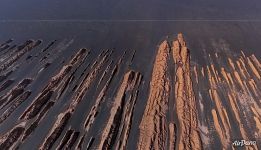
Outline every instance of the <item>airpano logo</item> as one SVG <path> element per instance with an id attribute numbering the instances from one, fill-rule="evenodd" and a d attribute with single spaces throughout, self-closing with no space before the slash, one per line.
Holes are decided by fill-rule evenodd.
<path id="1" fill-rule="evenodd" d="M 256 145 L 256 141 L 240 140 L 236 140 L 233 142 L 233 146 L 241 146 L 239 147 L 247 146 L 251 146 Z"/>

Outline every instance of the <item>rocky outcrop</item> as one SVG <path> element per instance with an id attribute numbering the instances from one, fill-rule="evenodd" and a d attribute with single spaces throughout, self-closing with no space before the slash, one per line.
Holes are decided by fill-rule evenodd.
<path id="1" fill-rule="evenodd" d="M 63 66 L 63 67 L 58 74 L 53 77 L 52 78 L 42 91 L 33 102 L 27 109 L 20 118 L 23 119 L 30 119 L 36 116 L 40 111 L 47 103 L 51 98 L 53 94 L 53 93 L 57 92 L 61 93 L 57 90 L 61 89 L 59 88 L 68 85 L 63 81 L 67 81 L 70 77 L 73 67 L 77 68 L 84 58 L 88 55 L 88 50 L 84 49 L 81 49 L 71 60 L 68 65 Z"/>
<path id="2" fill-rule="evenodd" d="M 143 58 L 143 51 L 135 50 L 117 51 L 116 49 L 94 50 L 90 51 L 84 48 L 75 51 L 71 49 L 74 39 L 46 41 L 36 40 L 28 40 L 21 44 L 17 44 L 11 39 L 0 44 L 0 149 L 39 149 L 43 150 L 52 149 L 78 149 L 97 150 L 110 149 L 124 150 L 131 149 L 149 150 L 202 149 L 238 149 L 232 143 L 237 140 L 255 141 L 260 144 L 261 134 L 261 104 L 260 100 L 261 92 L 261 67 L 258 56 L 253 55 L 246 55 L 242 50 L 240 55 L 229 54 L 224 40 L 220 45 L 216 44 L 214 50 L 203 50 L 202 58 L 195 58 L 201 50 L 188 50 L 189 43 L 186 43 L 182 34 L 178 34 L 177 38 L 164 40 L 156 49 L 154 57 L 148 60 L 147 55 Z M 259 150 L 259 144 L 244 147 L 242 148 Z"/>
<path id="3" fill-rule="evenodd" d="M 214 141 L 220 143 L 222 149 L 232 149 L 236 148 L 231 144 L 236 139 L 253 140 L 259 141 L 260 137 L 260 122 L 258 118 L 260 117 L 260 88 L 257 86 L 260 85 L 260 63 L 254 55 L 246 56 L 242 50 L 240 56 L 226 56 L 224 52 L 222 52 L 217 53 L 212 57 L 213 54 L 209 54 L 208 57 L 209 64 L 202 67 L 202 73 L 197 75 L 194 71 L 194 77 L 200 78 L 196 86 L 196 91 L 207 94 L 202 99 L 203 103 L 201 105 L 206 105 L 211 111 L 205 110 L 201 113 L 208 113 L 212 115 L 209 120 L 200 121 L 201 124 L 210 124 L 204 128 L 208 134 L 209 145 L 204 147 L 213 147 Z M 258 149 L 257 143 L 256 145 L 246 146 L 245 149 Z M 207 93 L 202 89 L 207 89 Z M 193 66 L 197 68 L 199 66 Z"/>
<path id="4" fill-rule="evenodd" d="M 57 119 L 55 123 L 50 132 L 45 139 L 45 140 L 42 145 L 41 145 L 39 149 L 42 150 L 44 150 L 51 149 L 51 148 L 56 141 L 59 136 L 60 136 L 68 122 L 72 115 L 73 109 L 72 111 L 71 109 L 67 111 L 58 115 Z"/>
<path id="5" fill-rule="evenodd" d="M 25 129 L 25 122 L 23 122 L 19 124 L 14 127 L 8 132 L 5 134 L 1 136 L 0 141 L 0 149 L 13 149 L 15 144 L 17 144 L 23 133 Z"/>
<path id="6" fill-rule="evenodd" d="M 150 85 L 149 95 L 144 113 L 139 127 L 140 129 L 140 133 L 139 137 L 138 146 L 137 146 L 139 150 L 158 149 L 164 149 L 167 142 L 167 136 L 168 138 L 167 131 L 168 129 L 166 119 L 167 108 L 170 92 L 170 80 L 167 73 L 168 69 L 168 64 L 170 48 L 167 41 L 163 41 L 160 45 L 155 59 Z"/>
<path id="7" fill-rule="evenodd" d="M 121 142 L 116 144 L 116 149 L 125 149 L 125 147 L 128 137 L 127 138 L 130 127 L 130 123 L 132 110 L 129 115 L 127 112 L 129 108 L 130 102 L 137 98 L 137 95 L 133 93 L 135 89 L 139 86 L 141 79 L 141 74 L 137 72 L 132 71 L 128 71 L 125 75 L 116 95 L 113 106 L 111 109 L 109 119 L 102 133 L 102 134 L 98 147 L 98 149 L 112 149 L 112 148 L 115 143 L 117 136 L 123 137 L 116 141 L 123 141 Z M 130 93 L 130 99 L 127 101 L 126 99 L 128 94 L 126 93 Z M 126 105 L 126 101 L 128 102 Z"/>
<path id="8" fill-rule="evenodd" d="M 34 47 L 38 46 L 41 42 L 40 40 L 34 41 L 28 40 L 30 41 L 28 41 L 23 45 L 17 48 L 17 52 L 10 56 L 11 57 L 0 66 L 0 73 L 7 69 L 9 67 L 20 58 L 26 53 L 33 49 Z"/>
<path id="9" fill-rule="evenodd" d="M 198 117 L 195 98 L 192 83 L 190 69 L 190 54 L 188 48 L 187 48 L 183 38 L 182 34 L 178 34 L 178 38 L 177 40 L 172 43 L 174 43 L 172 51 L 173 52 L 173 56 L 176 67 L 175 84 L 175 96 L 176 108 L 179 124 L 178 132 L 179 132 L 178 144 L 177 145 L 178 149 L 202 149 L 201 140 L 200 135 L 198 129 L 198 121 L 197 117 Z"/>

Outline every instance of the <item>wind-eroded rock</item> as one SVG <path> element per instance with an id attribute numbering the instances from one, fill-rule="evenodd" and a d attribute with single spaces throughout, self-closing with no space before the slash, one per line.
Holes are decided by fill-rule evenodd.
<path id="1" fill-rule="evenodd" d="M 14 148 L 12 146 L 16 143 L 18 142 L 21 137 L 22 133 L 23 134 L 25 127 L 25 122 L 23 122 L 19 124 L 14 127 L 8 132 L 4 135 L 0 137 L 0 149 L 10 149 Z"/>
<path id="2" fill-rule="evenodd" d="M 260 100 L 261 94 L 261 64 L 254 54 L 249 56 L 245 55 L 242 50 L 240 56 L 224 53 L 222 48 L 218 49 L 220 45 L 215 45 L 218 51 L 207 54 L 205 50 L 203 59 L 197 64 L 197 58 L 190 63 L 190 58 L 194 51 L 189 51 L 182 34 L 179 34 L 176 40 L 172 41 L 170 46 L 167 41 L 163 41 L 159 46 L 156 53 L 154 64 L 144 67 L 152 69 L 151 78 L 146 72 L 144 80 L 140 72 L 131 70 L 130 68 L 140 69 L 140 59 L 136 56 L 136 50 L 131 51 L 127 50 L 120 57 L 117 51 L 107 49 L 103 51 L 96 57 L 96 51 L 90 55 L 87 49 L 81 49 L 69 58 L 69 55 L 74 52 L 65 50 L 72 44 L 73 40 L 65 40 L 61 42 L 54 40 L 47 45 L 31 51 L 35 47 L 41 43 L 41 41 L 28 40 L 20 45 L 13 44 L 11 40 L 0 45 L 0 149 L 38 149 L 42 150 L 53 149 L 59 150 L 66 149 L 88 150 L 97 149 L 110 149 L 125 150 L 129 149 L 150 150 L 167 150 L 222 149 L 237 149 L 232 144 L 234 140 L 241 139 L 248 141 L 256 141 L 256 145 L 244 147 L 247 149 L 254 149 L 258 150 L 261 137 L 261 104 Z M 48 127 L 48 133 L 41 131 Z M 115 58 L 120 59 L 116 63 Z M 52 123 L 50 126 L 45 123 Z M 142 54 L 138 50 L 137 54 Z M 149 70 L 139 70 L 145 72 Z"/>
<path id="3" fill-rule="evenodd" d="M 232 144 L 235 139 L 253 140 L 260 141 L 261 134 L 260 133 L 260 87 L 259 89 L 260 81 L 260 63 L 254 55 L 246 56 L 242 50 L 240 56 L 231 56 L 221 59 L 221 57 L 225 57 L 224 52 L 220 51 L 221 52 L 216 52 L 212 58 L 213 53 L 208 54 L 208 59 L 205 60 L 211 63 L 201 68 L 203 74 L 198 74 L 194 71 L 194 78 L 204 79 L 197 82 L 196 89 L 199 94 L 198 96 L 202 98 L 203 103 L 199 104 L 203 106 L 208 104 L 207 108 L 211 108 L 210 110 L 204 109 L 202 113 L 206 113 L 211 114 L 210 118 L 206 120 L 207 114 L 200 122 L 200 124 L 210 124 L 200 129 L 203 136 L 205 136 L 204 133 L 207 133 L 207 142 L 203 142 L 209 145 L 204 145 L 204 148 L 215 147 L 215 143 L 220 143 L 219 147 L 225 149 L 234 149 L 237 147 Z M 258 145 L 245 146 L 245 149 L 258 149 Z M 201 93 L 207 94 L 203 98 Z"/>
<path id="4" fill-rule="evenodd" d="M 173 43 L 177 43 L 173 46 L 173 56 L 177 66 L 175 78 L 175 91 L 176 109 L 179 122 L 179 126 L 178 130 L 179 134 L 178 149 L 202 149 L 201 140 L 200 135 L 198 131 L 197 115 L 197 111 L 194 93 L 193 90 L 190 71 L 190 58 L 189 51 L 187 48 L 183 38 L 182 34 L 178 34 L 178 39 L 179 45 L 178 45 L 176 40 L 176 42 Z M 179 56 L 175 51 L 179 50 Z"/>
<path id="5" fill-rule="evenodd" d="M 167 106 L 169 98 L 170 92 L 170 82 L 169 78 L 167 74 L 168 68 L 169 53 L 170 49 L 167 41 L 163 41 L 160 45 L 155 59 L 150 86 L 149 96 L 146 107 L 140 126 L 140 132 L 138 144 L 138 150 L 160 149 L 164 149 L 166 144 L 167 138 L 167 132 L 168 128 L 166 122 L 166 116 Z"/>
<path id="6" fill-rule="evenodd" d="M 109 120 L 107 122 L 106 126 L 103 131 L 102 136 L 100 140 L 100 144 L 98 145 L 98 149 L 102 150 L 107 149 L 112 149 L 113 144 L 115 143 L 115 138 L 116 140 L 117 136 L 121 134 L 121 131 L 119 134 L 119 127 L 123 124 L 127 123 L 128 126 L 128 122 L 125 122 L 127 121 L 122 119 L 127 117 L 124 114 L 124 110 L 128 108 L 125 107 L 127 93 L 133 93 L 133 90 L 139 86 L 141 78 L 141 74 L 137 72 L 132 71 L 128 71 L 125 75 L 123 80 L 119 88 L 115 98 L 113 107 L 111 108 Z M 123 142 L 126 142 L 127 139 L 123 139 Z M 120 145 L 118 149 L 123 149 Z"/>
<path id="7" fill-rule="evenodd" d="M 63 113 L 62 113 L 58 116 L 56 121 L 48 136 L 46 137 L 44 142 L 43 143 L 40 147 L 39 149 L 42 150 L 46 150 L 51 149 L 51 148 L 59 136 L 60 136 L 72 115 L 73 110 L 69 109 L 69 110 Z"/>
<path id="8" fill-rule="evenodd" d="M 33 49 L 34 47 L 38 46 L 41 42 L 40 40 L 34 41 L 30 41 L 32 40 L 28 41 L 29 42 L 25 44 L 20 47 L 18 47 L 18 52 L 11 56 L 11 58 L 6 61 L 1 65 L 0 66 L 0 73 L 5 70 L 9 67 L 21 57 L 26 53 Z"/>
<path id="9" fill-rule="evenodd" d="M 89 53 L 88 50 L 84 49 L 82 49 L 78 51 L 78 52 L 71 60 L 68 64 L 68 65 L 63 66 L 63 67 L 60 71 L 60 72 L 55 75 L 44 88 L 42 91 L 36 98 L 23 114 L 20 118 L 23 119 L 30 119 L 36 116 L 47 103 L 51 98 L 53 95 L 53 93 L 58 92 L 59 94 L 60 87 L 64 87 L 61 85 L 66 85 L 66 82 L 63 82 L 63 80 L 67 81 L 70 76 L 71 70 L 75 67 L 77 68 L 82 61 L 88 54 Z"/>

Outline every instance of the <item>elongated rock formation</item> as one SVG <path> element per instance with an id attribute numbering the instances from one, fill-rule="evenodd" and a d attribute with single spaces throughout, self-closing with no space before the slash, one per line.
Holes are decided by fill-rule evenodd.
<path id="1" fill-rule="evenodd" d="M 219 143 L 223 149 L 233 149 L 238 146 L 231 144 L 237 139 L 242 139 L 246 141 L 260 141 L 261 134 L 260 125 L 260 86 L 260 64 L 258 60 L 254 55 L 246 56 L 242 50 L 240 56 L 231 56 L 223 58 L 222 51 L 214 54 L 214 58 L 211 53 L 206 61 L 210 62 L 209 64 L 201 68 L 201 75 L 194 71 L 194 77 L 199 78 L 199 82 L 197 83 L 195 88 L 202 100 L 201 107 L 202 105 L 201 113 L 205 115 L 207 111 L 211 116 L 207 119 L 201 120 L 199 124 L 209 124 L 209 126 L 201 126 L 201 130 L 204 130 L 204 134 L 206 134 L 204 143 L 206 143 L 205 147 L 212 147 L 214 142 Z M 245 149 L 258 149 L 258 144 L 245 146 Z M 204 97 L 202 97 L 201 93 L 205 93 Z M 194 66 L 196 71 L 198 66 Z M 205 108 L 204 105 L 208 105 Z M 206 93 L 204 89 L 206 89 Z"/>
<path id="2" fill-rule="evenodd" d="M 190 57 L 188 48 L 187 48 L 183 38 L 182 34 L 178 34 L 178 40 L 174 41 L 173 48 L 173 55 L 175 62 L 176 67 L 175 84 L 175 97 L 176 107 L 179 124 L 179 134 L 178 149 L 202 149 L 200 135 L 198 131 L 197 115 L 197 111 L 194 93 L 193 90 L 190 72 Z"/>
<path id="3" fill-rule="evenodd" d="M 37 40 L 27 40 L 20 44 L 11 39 L 0 42 L 0 150 L 13 149 L 68 150 L 72 149 L 83 150 L 115 150 L 197 150 L 204 149 L 208 150 L 219 149 L 227 150 L 242 149 L 256 150 L 260 149 L 261 135 L 261 66 L 258 54 L 246 54 L 242 51 L 238 54 L 230 50 L 225 40 L 220 43 L 214 40 L 203 49 L 189 51 L 182 34 L 178 34 L 177 38 L 169 44 L 166 39 L 155 49 L 155 53 L 147 55 L 143 58 L 144 51 L 140 50 L 95 49 L 95 43 L 92 47 L 96 51 L 84 49 L 70 49 L 74 46 L 74 39 L 45 41 Z M 243 139 L 247 145 L 240 146 Z"/>
<path id="4" fill-rule="evenodd" d="M 81 63 L 82 58 L 87 56 L 88 54 L 88 50 L 84 49 L 81 49 L 71 60 L 68 65 L 64 66 L 60 71 L 58 74 L 53 77 L 52 78 L 50 82 L 49 82 L 38 96 L 35 101 L 31 104 L 20 118 L 23 119 L 30 119 L 36 116 L 47 102 L 51 99 L 52 95 L 56 92 L 61 85 L 61 84 L 65 83 L 62 81 L 67 79 L 65 78 L 69 78 L 69 75 L 68 75 L 73 68 L 75 66 L 79 64 L 80 61 Z M 58 91 L 57 93 L 59 93 Z"/>
<path id="5" fill-rule="evenodd" d="M 153 69 L 151 82 L 150 83 L 150 87 L 149 96 L 146 107 L 140 126 L 140 132 L 138 146 L 138 150 L 159 149 L 164 149 L 167 141 L 167 133 L 168 127 L 166 122 L 166 118 L 167 106 L 170 93 L 170 81 L 167 75 L 168 64 L 169 54 L 170 49 L 167 41 L 160 44 L 156 57 Z"/>
<path id="6" fill-rule="evenodd" d="M 102 150 L 107 149 L 112 149 L 113 144 L 115 143 L 115 140 L 119 134 L 120 136 L 122 132 L 120 132 L 119 128 L 121 124 L 126 124 L 128 127 L 129 123 L 128 121 L 121 119 L 127 117 L 124 112 L 126 100 L 126 96 L 128 92 L 133 93 L 133 90 L 138 86 L 139 86 L 141 78 L 141 74 L 137 72 L 132 71 L 128 71 L 125 75 L 123 80 L 119 88 L 115 98 L 113 107 L 112 107 L 110 112 L 110 116 L 105 128 L 104 128 L 98 149 Z M 120 149 L 124 149 L 122 148 L 117 148 Z M 124 139 L 122 140 L 126 140 L 128 139 Z M 122 141 L 125 142 L 126 144 L 126 141 Z"/>

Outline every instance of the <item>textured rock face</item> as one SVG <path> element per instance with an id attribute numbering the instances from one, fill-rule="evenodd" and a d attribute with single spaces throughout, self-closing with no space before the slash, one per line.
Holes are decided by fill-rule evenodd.
<path id="1" fill-rule="evenodd" d="M 233 56 L 228 56 L 228 58 L 223 58 L 216 52 L 213 56 L 209 55 L 210 64 L 201 67 L 201 73 L 198 74 L 197 71 L 194 71 L 194 78 L 199 81 L 195 86 L 195 89 L 198 94 L 199 100 L 202 102 L 200 110 L 201 113 L 210 113 L 211 115 L 208 120 L 199 121 L 202 134 L 206 134 L 204 144 L 208 147 L 214 144 L 214 136 L 218 138 L 218 140 L 224 149 L 230 149 L 235 148 L 232 143 L 240 139 L 247 141 L 251 141 L 260 142 L 260 94 L 260 88 L 257 86 L 260 85 L 260 64 L 254 55 L 248 57 L 242 52 L 241 56 L 237 57 Z M 252 145 L 246 146 L 246 149 L 258 149 L 259 144 L 254 144 Z M 203 106 L 209 98 L 208 110 L 203 108 L 208 106 Z M 199 66 L 195 66 L 195 70 L 199 70 Z M 208 115 L 204 115 L 203 117 Z"/>
<path id="2" fill-rule="evenodd" d="M 15 40 L 8 40 L 0 45 L 0 149 L 39 149 L 43 150 L 52 149 L 60 150 L 65 149 L 96 149 L 100 150 L 109 149 L 124 150 L 128 149 L 151 150 L 168 150 L 231 149 L 238 149 L 233 143 L 237 140 L 256 141 L 256 144 L 242 147 L 246 149 L 253 149 L 258 150 L 261 142 L 261 105 L 260 101 L 261 93 L 261 64 L 255 55 L 246 56 L 243 51 L 238 56 L 230 55 L 221 50 L 217 52 L 203 55 L 204 66 L 197 64 L 193 55 L 193 49 L 189 50 L 189 41 L 186 42 L 182 34 L 178 34 L 174 39 L 162 41 L 158 47 L 155 46 L 155 57 L 151 58 L 151 64 L 142 64 L 152 71 L 146 73 L 135 66 L 135 61 L 140 61 L 136 55 L 136 50 L 118 53 L 113 50 L 104 50 L 99 53 L 84 48 L 73 51 L 65 57 L 64 52 L 72 44 L 74 40 L 65 40 L 61 42 L 55 40 L 45 45 L 39 40 L 28 40 L 20 45 L 14 44 Z"/>
<path id="3" fill-rule="evenodd" d="M 170 83 L 169 78 L 167 74 L 168 68 L 168 62 L 170 49 L 167 41 L 160 44 L 155 60 L 150 84 L 149 97 L 147 103 L 140 126 L 140 133 L 138 145 L 138 149 L 142 150 L 147 149 L 164 149 L 167 141 L 167 131 L 168 129 L 166 120 L 167 106 L 169 98 L 170 92 Z"/>
<path id="4" fill-rule="evenodd" d="M 202 149 L 201 141 L 200 136 L 198 129 L 197 116 L 198 116 L 197 111 L 195 98 L 192 83 L 191 77 L 190 62 L 190 57 L 188 48 L 187 48 L 182 34 L 178 34 L 178 40 L 173 42 L 174 43 L 172 51 L 173 51 L 173 55 L 175 62 L 176 69 L 175 82 L 175 96 L 176 108 L 179 124 L 179 134 L 178 149 Z"/>
<path id="5" fill-rule="evenodd" d="M 112 107 L 110 112 L 110 116 L 105 128 L 104 128 L 98 149 L 111 149 L 116 141 L 115 141 L 118 135 L 122 135 L 124 139 L 119 139 L 125 143 L 121 142 L 117 143 L 117 149 L 124 149 L 126 141 L 127 141 L 129 129 L 131 118 L 126 118 L 129 117 L 126 111 L 130 111 L 127 105 L 131 105 L 129 103 L 125 104 L 127 92 L 130 92 L 130 97 L 129 101 L 133 101 L 133 99 L 137 99 L 137 95 L 133 95 L 135 94 L 135 90 L 139 85 L 141 80 L 141 76 L 139 72 L 130 71 L 125 74 L 122 82 L 117 92 L 114 102 L 113 107 Z M 119 130 L 119 126 L 120 127 L 122 126 L 121 130 Z M 128 112 L 131 113 L 133 112 Z"/>
<path id="6" fill-rule="evenodd" d="M 165 149 L 169 146 L 169 149 L 175 149 L 176 146 L 179 149 L 202 149 L 200 134 L 198 130 L 198 124 L 196 103 L 191 79 L 190 60 L 189 50 L 187 48 L 182 34 L 178 34 L 177 40 L 174 39 L 171 51 L 167 41 L 162 42 L 159 48 L 155 59 L 150 86 L 149 96 L 142 120 L 140 126 L 140 134 L 138 146 L 138 149 Z M 178 117 L 178 122 L 168 122 L 167 119 L 168 104 L 170 99 L 171 86 L 168 65 L 174 65 L 176 70 L 175 69 L 174 93 L 174 99 L 172 99 L 176 106 L 176 113 Z M 172 52 L 174 62 L 173 64 L 169 63 L 170 52 Z M 178 129 L 176 129 L 174 125 L 178 123 Z M 168 139 L 170 144 L 166 147 Z M 169 119 L 173 121 L 173 118 Z"/>

